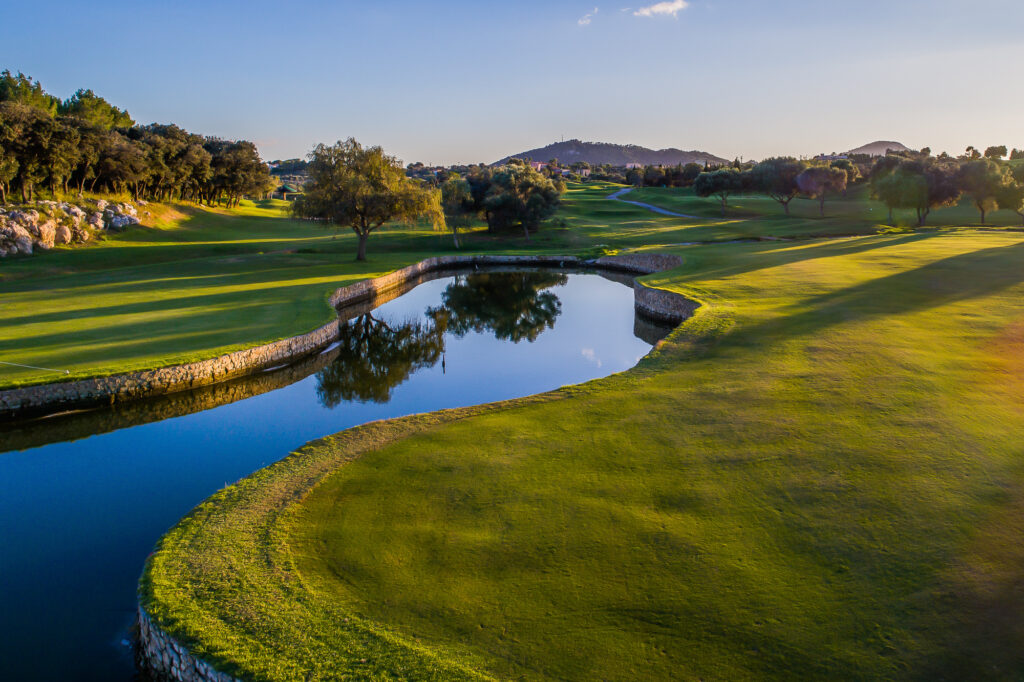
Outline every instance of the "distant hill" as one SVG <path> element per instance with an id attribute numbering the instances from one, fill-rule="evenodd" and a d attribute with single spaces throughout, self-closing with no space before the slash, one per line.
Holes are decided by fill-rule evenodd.
<path id="1" fill-rule="evenodd" d="M 510 158 L 530 159 L 534 161 L 546 162 L 554 158 L 565 164 L 569 164 L 582 161 L 592 165 L 609 164 L 616 166 L 624 166 L 631 163 L 671 166 L 693 162 L 703 164 L 708 161 L 714 164 L 728 163 L 727 159 L 703 151 L 685 151 L 673 148 L 654 150 L 635 145 L 622 145 L 607 143 L 585 142 L 575 139 L 556 143 L 539 148 L 514 154 L 497 161 L 494 165 L 506 163 Z"/>
<path id="2" fill-rule="evenodd" d="M 846 152 L 851 155 L 858 154 L 865 154 L 873 156 L 885 156 L 888 150 L 900 152 L 911 151 L 908 147 L 898 142 L 892 141 L 876 141 Z"/>

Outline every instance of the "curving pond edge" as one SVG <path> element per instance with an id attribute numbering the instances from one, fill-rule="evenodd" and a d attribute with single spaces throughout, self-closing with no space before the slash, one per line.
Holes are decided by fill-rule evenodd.
<path id="1" fill-rule="evenodd" d="M 287 364 L 325 348 L 337 337 L 339 321 L 335 320 L 308 333 L 222 355 L 211 359 L 157 369 L 64 382 L 28 386 L 0 391 L 0 420 L 27 418 L 67 410 L 80 409 L 173 393 L 210 385 Z M 682 263 L 678 256 L 655 254 L 635 254 L 586 260 L 573 256 L 493 256 L 485 255 L 432 257 L 382 276 L 339 288 L 327 299 L 335 309 L 369 300 L 432 271 L 480 266 L 507 265 L 558 267 L 589 267 L 645 275 L 677 267 Z M 677 324 L 694 312 L 697 304 L 675 293 L 648 287 L 637 281 L 634 285 L 635 308 L 643 314 L 661 321 Z"/>
<path id="2" fill-rule="evenodd" d="M 653 254 L 605 257 L 593 261 L 572 257 L 494 256 L 442 257 L 432 258 L 383 276 L 340 289 L 329 299 L 336 308 L 373 298 L 430 271 L 463 266 L 486 265 L 538 265 L 552 267 L 592 267 L 641 275 L 667 270 L 681 265 L 680 257 Z M 322 455 L 315 440 L 289 457 L 248 477 L 232 487 L 235 500 L 252 496 L 264 513 L 251 520 L 252 530 L 262 535 L 278 521 L 284 508 L 304 497 L 316 484 L 343 462 Z M 139 588 L 137 664 L 150 679 L 192 682 L 242 682 L 239 678 L 219 670 L 161 627 L 159 620 L 146 610 L 154 596 L 150 560 L 147 560 Z M 433 422 L 441 416 L 436 413 L 371 423 L 336 435 L 349 441 L 345 461 L 359 457 L 363 451 L 381 446 L 380 435 L 365 440 L 367 432 L 387 431 L 384 441 L 405 437 L 423 428 L 422 422 Z M 644 315 L 663 321 L 678 324 L 694 314 L 699 304 L 677 293 L 647 286 L 637 281 L 633 283 L 635 308 Z M 178 524 L 201 523 L 200 517 L 217 511 L 222 490 L 191 512 Z M 500 408 L 505 402 L 443 411 L 446 419 L 458 419 Z M 274 480 L 272 501 L 255 492 L 266 477 Z M 554 399 L 550 394 L 521 399 L 514 402 Z M 262 556 L 260 562 L 273 559 Z M 161 550 L 162 540 L 154 554 Z"/>

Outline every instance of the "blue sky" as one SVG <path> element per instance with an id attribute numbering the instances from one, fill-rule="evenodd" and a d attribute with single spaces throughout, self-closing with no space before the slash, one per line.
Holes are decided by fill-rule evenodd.
<path id="1" fill-rule="evenodd" d="M 366 144 L 378 144 L 408 162 L 444 163 L 489 161 L 563 138 L 706 150 L 729 158 L 840 151 L 877 139 L 894 139 L 913 146 L 960 152 L 967 145 L 1005 144 L 1023 148 L 1024 3 L 1019 0 L 859 0 L 668 0 L 653 8 L 651 0 L 588 1 L 312 2 L 295 1 L 59 2 L 6 0 L 0 23 L 0 66 L 39 78 L 49 91 L 64 98 L 80 87 L 90 87 L 143 122 L 173 122 L 203 134 L 255 140 L 266 159 L 302 156 L 317 143 L 353 136 Z"/>

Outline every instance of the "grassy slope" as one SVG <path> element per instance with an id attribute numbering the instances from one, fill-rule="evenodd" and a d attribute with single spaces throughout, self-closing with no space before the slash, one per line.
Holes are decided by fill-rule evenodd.
<path id="1" fill-rule="evenodd" d="M 153 226 L 137 228 L 86 248 L 63 248 L 33 257 L 0 261 L 4 304 L 0 309 L 0 360 L 73 371 L 71 377 L 92 376 L 180 363 L 308 331 L 329 320 L 328 294 L 341 285 L 389 271 L 419 259 L 446 242 L 428 229 L 392 228 L 375 235 L 374 245 L 382 248 L 368 264 L 351 262 L 352 239 L 304 222 L 281 219 L 280 202 L 268 202 L 261 207 L 250 205 L 231 211 L 151 205 Z M 63 375 L 0 365 L 0 387 L 65 379 Z"/>
<path id="2" fill-rule="evenodd" d="M 389 226 L 372 236 L 369 263 L 353 263 L 354 240 L 350 232 L 334 233 L 308 223 L 282 219 L 282 202 L 266 202 L 230 211 L 150 205 L 149 227 L 135 228 L 86 248 L 60 248 L 34 257 L 0 260 L 0 361 L 71 371 L 71 378 L 109 374 L 186 362 L 308 331 L 329 320 L 328 294 L 342 284 L 389 271 L 433 254 L 454 252 L 450 238 L 419 227 Z M 528 243 L 517 235 L 498 239 L 479 232 L 466 235 L 464 251 L 576 253 L 592 250 L 596 243 L 618 248 L 754 236 L 835 233 L 836 228 L 816 219 L 710 219 L 697 221 L 655 216 L 643 209 L 603 199 L 614 187 L 590 185 L 570 191 L 558 224 L 546 227 Z M 0 365 L 0 388 L 67 379 L 64 374 Z M 873 225 L 865 221 L 857 231 L 872 232 Z M 863 203 L 852 198 L 846 203 L 858 207 Z M 714 202 L 704 202 L 714 215 Z"/>
<path id="3" fill-rule="evenodd" d="M 303 674 L 445 679 L 480 672 L 501 677 L 594 679 L 681 678 L 960 678 L 977 674 L 1013 679 L 1024 673 L 1021 639 L 1022 580 L 1024 387 L 1024 237 L 1016 233 L 934 232 L 825 241 L 665 247 L 735 227 L 646 216 L 585 191 L 571 198 L 565 212 L 573 236 L 548 233 L 535 248 L 591 243 L 646 246 L 683 255 L 684 267 L 648 279 L 701 300 L 706 305 L 636 370 L 535 399 L 376 424 L 328 438 L 216 495 L 164 538 L 146 573 L 143 595 L 159 621 L 225 667 L 260 678 L 301 679 Z M 300 505 L 292 504 L 311 482 L 333 471 Z M 747 231 L 770 229 L 769 221 L 748 221 Z"/>

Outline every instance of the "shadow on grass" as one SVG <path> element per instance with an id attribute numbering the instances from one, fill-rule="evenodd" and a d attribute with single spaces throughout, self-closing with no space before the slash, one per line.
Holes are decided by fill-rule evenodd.
<path id="1" fill-rule="evenodd" d="M 993 294 L 1021 283 L 1024 279 L 1024 243 L 995 247 L 949 257 L 915 269 L 876 279 L 851 287 L 813 297 L 799 302 L 802 312 L 769 320 L 754 326 L 737 328 L 731 335 L 736 343 L 764 343 L 766 339 L 779 337 L 810 336 L 834 325 L 886 316 L 896 316 Z"/>
<path id="2" fill-rule="evenodd" d="M 749 273 L 763 269 L 784 266 L 803 261 L 862 253 L 875 249 L 921 241 L 935 236 L 934 231 L 925 233 L 911 233 L 897 237 L 877 236 L 854 237 L 840 240 L 824 240 L 819 243 L 767 242 L 762 246 L 754 245 L 743 251 L 734 251 L 722 255 L 723 264 L 711 267 L 701 267 L 698 274 L 701 280 L 726 278 Z"/>

